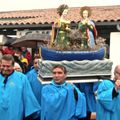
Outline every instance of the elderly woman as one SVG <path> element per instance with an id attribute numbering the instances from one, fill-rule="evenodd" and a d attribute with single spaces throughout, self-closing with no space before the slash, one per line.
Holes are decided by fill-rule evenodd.
<path id="1" fill-rule="evenodd" d="M 16 62 L 14 64 L 14 70 L 19 71 L 17 72 L 22 72 L 22 69 L 20 65 Z"/>

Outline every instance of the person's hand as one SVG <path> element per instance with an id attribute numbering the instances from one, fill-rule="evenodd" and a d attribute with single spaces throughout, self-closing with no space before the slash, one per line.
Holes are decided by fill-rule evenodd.
<path id="1" fill-rule="evenodd" d="M 120 80 L 116 80 L 115 83 L 115 87 L 116 93 L 120 87 Z"/>

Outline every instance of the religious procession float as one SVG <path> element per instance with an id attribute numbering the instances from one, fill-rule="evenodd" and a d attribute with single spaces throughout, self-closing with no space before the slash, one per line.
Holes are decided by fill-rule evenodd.
<path id="1" fill-rule="evenodd" d="M 68 74 L 67 79 L 68 81 L 77 82 L 92 82 L 101 79 L 101 77 L 110 77 L 111 75 L 112 63 L 109 59 L 105 59 L 106 50 L 105 45 L 105 39 L 101 37 L 97 37 L 97 32 L 94 24 L 93 21 L 85 17 L 78 25 L 78 28 L 73 30 L 68 26 L 70 26 L 70 22 L 63 19 L 64 13 L 67 8 L 66 6 L 61 6 L 59 7 L 64 7 L 64 11 L 60 12 L 60 8 L 58 9 L 62 17 L 56 22 L 55 22 L 53 26 L 51 40 L 48 46 L 49 47 L 41 47 L 41 54 L 42 58 L 39 62 L 39 78 L 44 84 L 45 82 L 49 83 L 52 77 L 52 70 L 53 66 L 59 64 L 63 65 L 67 68 Z M 89 9 L 85 7 L 84 6 L 82 11 L 82 14 L 87 16 L 89 11 Z M 85 13 L 83 13 L 83 12 L 87 12 Z"/>

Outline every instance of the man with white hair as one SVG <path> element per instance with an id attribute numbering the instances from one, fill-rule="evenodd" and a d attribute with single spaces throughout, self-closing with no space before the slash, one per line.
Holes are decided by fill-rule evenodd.
<path id="1" fill-rule="evenodd" d="M 97 113 L 96 111 L 97 120 L 120 120 L 120 65 L 118 65 L 115 67 L 114 74 L 114 80 L 103 80 L 101 84 L 100 82 L 99 88 L 98 86 L 97 97 Z"/>

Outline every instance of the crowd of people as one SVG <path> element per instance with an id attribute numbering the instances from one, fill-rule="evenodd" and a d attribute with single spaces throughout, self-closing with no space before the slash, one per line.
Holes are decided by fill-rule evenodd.
<path id="1" fill-rule="evenodd" d="M 77 118 L 81 118 L 86 116 L 86 102 L 84 94 L 79 91 L 78 88 L 71 84 L 66 83 L 65 80 L 67 75 L 67 71 L 65 67 L 61 65 L 54 66 L 53 70 L 53 80 L 51 84 L 43 86 L 38 80 L 37 76 L 38 68 L 38 64 L 39 58 L 35 57 L 33 61 L 33 67 L 30 71 L 25 74 L 15 68 L 15 61 L 13 55 L 9 54 L 4 54 L 1 59 L 1 63 L 0 68 L 1 71 L 0 76 L 0 90 L 1 88 L 0 97 L 0 115 L 1 113 L 0 119 L 5 120 L 57 120 L 65 120 L 63 119 L 70 120 L 77 120 Z"/>
<path id="2" fill-rule="evenodd" d="M 9 54 L 4 54 L 1 59 L 0 70 L 1 71 L 0 76 L 0 115 L 1 113 L 0 119 L 3 120 L 90 120 L 90 116 L 92 111 L 96 112 L 96 119 L 99 120 L 119 120 L 120 106 L 119 107 L 120 97 L 120 93 L 119 95 L 120 89 L 120 65 L 117 65 L 114 72 L 114 80 L 104 80 L 98 84 L 92 83 L 80 83 L 78 84 L 66 83 L 67 72 L 66 68 L 62 65 L 59 64 L 54 66 L 52 70 L 53 75 L 53 79 L 50 84 L 42 85 L 38 79 L 37 77 L 38 67 L 38 62 L 39 58 L 35 58 L 33 62 L 33 68 L 26 74 L 25 74 L 20 71 L 15 70 L 14 67 L 15 61 L 13 56 Z M 97 93 L 95 95 L 94 93 L 97 89 Z"/>
<path id="3" fill-rule="evenodd" d="M 26 47 L 14 48 L 11 46 L 4 48 L 0 47 L 0 120 L 90 120 L 91 116 L 91 112 L 96 112 L 96 120 L 119 120 L 120 106 L 119 107 L 120 97 L 120 65 L 117 65 L 114 72 L 115 78 L 114 80 L 104 80 L 98 84 L 98 82 L 94 83 L 81 83 L 77 84 L 67 83 L 66 80 L 67 74 L 67 70 L 64 66 L 59 64 L 54 66 L 52 70 L 51 70 L 53 74 L 53 78 L 50 84 L 42 85 L 38 79 L 38 73 L 39 65 L 38 65 L 40 57 L 39 54 L 35 55 L 32 57 L 30 53 Z M 52 46 L 56 45 L 59 48 L 65 48 L 70 45 L 67 34 L 70 32 L 70 22 L 64 18 L 68 12 L 68 5 L 62 5 L 57 9 L 59 16 L 60 14 L 60 19 L 56 22 L 54 24 L 52 32 L 52 37 L 50 45 Z M 97 34 L 94 23 L 89 19 L 90 13 L 89 7 L 85 7 L 81 9 L 81 13 L 83 20 L 79 23 L 78 28 L 83 34 L 83 41 L 81 41 L 81 47 L 88 47 L 88 46 L 92 47 L 95 45 L 95 41 Z"/>
<path id="4" fill-rule="evenodd" d="M 34 55 L 33 56 L 33 58 L 32 56 L 29 50 L 27 49 L 29 48 L 24 47 L 20 47 L 6 46 L 0 46 L 0 58 L 5 54 L 9 54 L 13 56 L 15 60 L 15 69 L 19 68 L 20 71 L 24 73 L 27 73 L 29 70 L 31 66 L 31 62 L 33 62 L 33 60 L 31 59 L 33 59 Z"/>

